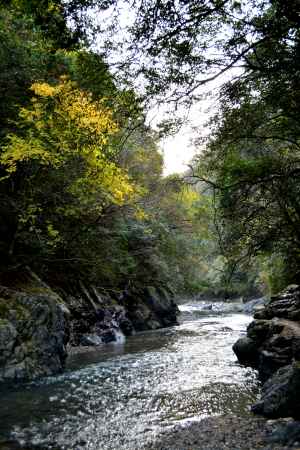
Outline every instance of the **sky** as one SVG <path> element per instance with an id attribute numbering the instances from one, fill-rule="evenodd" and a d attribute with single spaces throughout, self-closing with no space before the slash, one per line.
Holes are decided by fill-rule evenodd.
<path id="1" fill-rule="evenodd" d="M 185 172 L 188 168 L 187 166 L 195 155 L 201 153 L 203 146 L 196 145 L 192 142 L 199 137 L 205 137 L 209 135 L 210 130 L 207 123 L 211 116 L 216 113 L 218 103 L 217 99 L 220 85 L 229 77 L 222 76 L 220 79 L 210 83 L 196 93 L 203 94 L 203 100 L 199 101 L 190 108 L 190 110 L 187 123 L 181 127 L 177 134 L 164 139 L 160 141 L 160 145 L 164 158 L 164 176 L 174 173 L 180 173 Z M 160 119 L 165 118 L 163 112 L 158 112 L 156 119 L 152 121 L 148 119 L 153 127 Z M 181 115 L 184 116 L 184 110 Z"/>
<path id="2" fill-rule="evenodd" d="M 160 143 L 164 158 L 164 175 L 168 175 L 172 173 L 182 173 L 187 169 L 187 165 L 193 157 L 197 152 L 196 147 L 189 143 L 191 137 L 188 130 L 184 133 L 180 132 L 178 135 L 166 139 Z"/>

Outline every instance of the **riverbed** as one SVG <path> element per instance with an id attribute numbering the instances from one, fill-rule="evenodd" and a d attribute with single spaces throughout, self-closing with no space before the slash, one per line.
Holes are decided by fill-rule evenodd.
<path id="1" fill-rule="evenodd" d="M 245 330 L 252 317 L 236 311 L 236 304 L 221 303 L 191 302 L 180 305 L 181 313 L 178 326 L 155 331 L 140 333 L 114 344 L 98 347 L 95 351 L 73 355 L 69 358 L 66 372 L 62 375 L 19 386 L 12 386 L 1 391 L 0 434 L 3 439 L 16 440 L 23 445 L 36 445 L 43 449 L 68 450 L 74 449 L 109 450 L 135 450 L 175 427 L 219 415 L 235 415 L 246 418 L 249 414 L 249 407 L 257 399 L 259 387 L 256 374 L 252 369 L 241 367 L 232 351 L 232 345 Z"/>

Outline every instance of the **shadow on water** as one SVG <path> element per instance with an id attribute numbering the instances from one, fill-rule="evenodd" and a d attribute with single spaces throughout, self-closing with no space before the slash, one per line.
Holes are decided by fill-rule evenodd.
<path id="1" fill-rule="evenodd" d="M 59 449 L 130 450 L 138 449 L 147 439 L 151 439 L 162 429 L 188 419 L 196 420 L 206 416 L 231 413 L 247 416 L 249 406 L 257 397 L 258 387 L 255 371 L 238 366 L 231 349 L 232 345 L 250 321 L 250 317 L 239 313 L 232 313 L 226 304 L 223 309 L 204 311 L 201 304 L 181 305 L 182 313 L 179 326 L 152 332 L 140 333 L 127 339 L 125 343 L 100 347 L 94 351 L 70 356 L 66 373 L 56 377 L 50 377 L 41 381 L 8 388 L 1 392 L 0 433 L 5 437 L 47 448 Z"/>

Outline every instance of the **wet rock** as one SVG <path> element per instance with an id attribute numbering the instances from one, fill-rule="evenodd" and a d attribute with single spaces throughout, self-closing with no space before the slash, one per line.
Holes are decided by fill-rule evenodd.
<path id="1" fill-rule="evenodd" d="M 117 300 L 110 296 L 105 294 L 100 294 L 95 286 L 85 286 L 82 282 L 76 291 L 73 295 L 65 294 L 65 298 L 71 310 L 71 335 L 70 344 L 73 350 L 78 346 L 94 346 L 115 341 L 119 339 L 119 334 L 128 336 L 132 334 L 134 330 L 131 322 L 127 316 L 126 310 L 124 306 L 119 304 Z"/>
<path id="2" fill-rule="evenodd" d="M 134 330 L 132 322 L 126 317 L 122 317 L 118 319 L 119 327 L 125 336 L 130 336 L 133 334 Z"/>
<path id="3" fill-rule="evenodd" d="M 256 343 L 251 338 L 247 337 L 242 337 L 244 338 L 241 338 L 234 344 L 233 349 L 234 352 L 237 356 L 240 362 L 243 364 L 256 367 L 257 363 L 258 363 L 259 355 Z"/>
<path id="4" fill-rule="evenodd" d="M 260 377 L 264 382 L 261 400 L 253 406 L 253 411 L 270 417 L 277 417 L 290 415 L 294 417 L 299 417 L 300 377 L 299 361 L 300 357 L 300 287 L 293 284 L 280 294 L 273 296 L 268 304 L 254 315 L 255 320 L 248 326 L 247 337 L 241 339 L 234 344 L 233 349 L 242 364 L 249 365 L 258 369 Z"/>
<path id="5" fill-rule="evenodd" d="M 102 344 L 103 343 L 102 338 L 95 334 L 90 335 L 86 334 L 87 335 L 82 335 L 80 341 L 80 345 L 87 346 L 97 346 Z"/>
<path id="6" fill-rule="evenodd" d="M 243 312 L 246 314 L 251 314 L 251 315 L 258 311 L 262 310 L 268 301 L 267 297 L 263 297 L 259 298 L 250 300 L 244 304 L 243 308 Z"/>
<path id="7" fill-rule="evenodd" d="M 117 340 L 116 337 L 116 330 L 112 329 L 105 330 L 107 331 L 102 332 L 101 337 L 102 341 L 105 343 L 113 342 Z"/>
<path id="8" fill-rule="evenodd" d="M 27 277 L 27 284 L 25 283 L 22 291 L 0 286 L 0 381 L 13 380 L 29 380 L 44 375 L 55 374 L 62 371 L 67 354 L 66 349 L 69 333 L 68 323 L 69 311 L 58 296 L 54 292 L 47 288 L 29 273 Z"/>
<path id="9" fill-rule="evenodd" d="M 300 418 L 300 362 L 295 362 L 292 364 L 281 368 L 263 384 L 261 400 L 251 407 L 253 412 L 274 418 L 283 417 L 291 417 Z"/>

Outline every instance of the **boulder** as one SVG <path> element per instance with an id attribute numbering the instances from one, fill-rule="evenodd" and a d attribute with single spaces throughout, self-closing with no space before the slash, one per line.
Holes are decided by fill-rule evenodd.
<path id="1" fill-rule="evenodd" d="M 252 411 L 256 413 L 264 415 L 271 418 L 290 417 L 300 418 L 300 362 L 295 362 L 287 366 L 281 368 L 263 384 L 262 391 L 261 400 L 252 406 Z"/>
<path id="2" fill-rule="evenodd" d="M 268 301 L 268 298 L 266 297 L 262 297 L 254 299 L 253 299 L 246 302 L 243 306 L 243 311 L 245 314 L 249 314 L 253 315 L 254 313 L 259 311 L 262 310 Z"/>
<path id="3" fill-rule="evenodd" d="M 272 320 L 255 320 L 248 326 L 247 333 L 247 337 L 241 338 L 233 345 L 233 350 L 242 364 L 251 366 L 258 369 L 261 379 L 265 380 L 280 368 L 290 363 L 294 358 L 298 358 L 300 354 L 300 325 L 299 323 L 284 319 L 273 318 Z"/>
<path id="4" fill-rule="evenodd" d="M 233 349 L 241 363 L 258 369 L 260 378 L 264 381 L 261 400 L 253 406 L 253 412 L 265 415 L 269 417 L 281 417 L 292 416 L 299 419 L 300 379 L 300 287 L 293 284 L 280 294 L 272 297 L 269 303 L 265 307 L 254 314 L 255 320 L 247 327 L 247 337 L 241 338 L 234 344 Z"/>
<path id="5" fill-rule="evenodd" d="M 258 362 L 259 356 L 259 355 L 256 343 L 251 338 L 247 337 L 241 337 L 233 346 L 233 350 L 236 355 L 241 363 L 248 366 L 256 367 Z"/>
<path id="6" fill-rule="evenodd" d="M 158 288 L 153 286 L 149 286 L 142 290 L 137 289 L 127 293 L 126 297 L 124 300 L 128 317 L 131 321 L 136 331 L 141 331 L 154 329 L 171 326 L 177 324 L 177 315 L 179 312 L 178 308 L 173 298 L 173 294 L 164 288 Z"/>
<path id="7" fill-rule="evenodd" d="M 31 293 L 25 286 L 23 292 L 0 286 L 0 381 L 15 380 L 31 380 L 43 375 L 50 375 L 62 372 L 67 355 L 66 350 L 69 334 L 69 311 L 59 297 L 53 292 L 42 287 Z"/>

